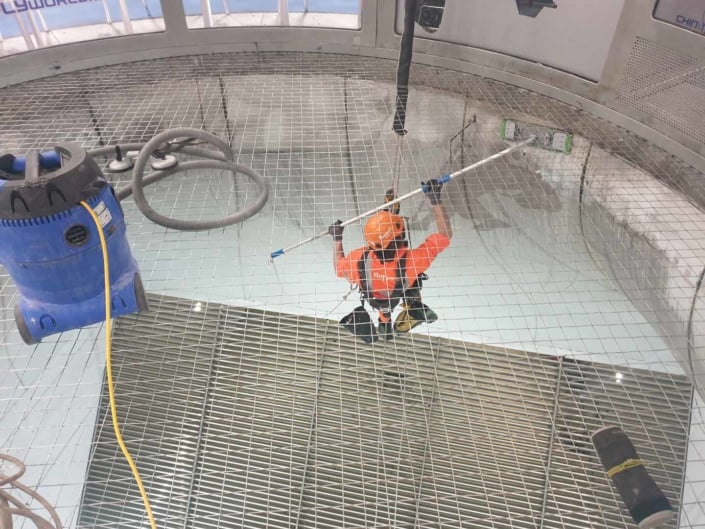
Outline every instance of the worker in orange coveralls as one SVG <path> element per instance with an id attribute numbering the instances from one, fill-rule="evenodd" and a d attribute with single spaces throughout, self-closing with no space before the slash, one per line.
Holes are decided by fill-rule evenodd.
<path id="1" fill-rule="evenodd" d="M 421 184 L 431 205 L 438 231 L 428 236 L 418 248 L 409 248 L 403 218 L 392 208 L 380 211 L 370 218 L 364 228 L 364 236 L 367 246 L 353 250 L 345 255 L 343 247 L 343 228 L 340 221 L 330 226 L 328 230 L 334 241 L 334 263 L 336 275 L 347 280 L 358 287 L 362 296 L 363 304 L 340 321 L 342 325 L 367 343 L 376 342 L 378 334 L 386 340 L 393 339 L 394 333 L 404 333 L 424 322 L 432 323 L 439 317 L 421 301 L 420 291 L 425 274 L 437 255 L 449 246 L 452 235 L 452 228 L 446 211 L 441 202 L 442 183 L 433 179 Z M 376 329 L 364 307 L 364 301 L 378 311 L 379 325 Z M 403 310 L 392 323 L 392 312 L 401 301 Z"/>

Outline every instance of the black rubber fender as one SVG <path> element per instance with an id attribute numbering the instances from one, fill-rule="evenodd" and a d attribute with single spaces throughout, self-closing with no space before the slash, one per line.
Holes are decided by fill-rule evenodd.
<path id="1" fill-rule="evenodd" d="M 134 282 L 135 296 L 138 308 L 140 313 L 149 311 L 149 305 L 141 278 L 140 274 L 136 273 L 134 277 Z"/>

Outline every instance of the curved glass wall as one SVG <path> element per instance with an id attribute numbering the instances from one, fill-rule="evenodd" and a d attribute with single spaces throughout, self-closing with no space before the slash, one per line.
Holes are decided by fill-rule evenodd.
<path id="1" fill-rule="evenodd" d="M 161 4 L 159 0 L 81 0 L 3 0 L 0 4 L 0 55 L 8 55 L 51 46 L 125 35 L 164 31 L 164 22 L 162 16 Z"/>
<path id="2" fill-rule="evenodd" d="M 129 35 L 165 31 L 161 0 L 32 0 L 1 0 L 0 5 L 0 57 L 62 44 Z M 337 0 L 331 3 L 318 0 L 272 0 L 266 1 L 244 0 L 182 0 L 188 28 L 282 26 L 316 27 L 346 29 L 360 29 L 361 0 Z"/>
<path id="3" fill-rule="evenodd" d="M 359 29 L 360 25 L 361 5 L 360 0 L 267 0 L 263 1 L 241 0 L 210 0 L 198 2 L 191 0 L 182 0 L 187 17 L 187 26 L 192 29 L 216 27 L 279 26 L 296 26 L 347 29 Z"/>

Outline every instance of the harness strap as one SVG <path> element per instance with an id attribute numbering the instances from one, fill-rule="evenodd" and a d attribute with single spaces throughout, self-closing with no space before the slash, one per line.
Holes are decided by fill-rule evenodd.
<path id="1" fill-rule="evenodd" d="M 390 310 L 394 309 L 399 302 L 404 296 L 409 286 L 406 271 L 406 267 L 407 251 L 398 259 L 396 269 L 396 278 L 394 290 L 388 298 L 374 298 L 371 287 L 373 279 L 371 272 L 371 257 L 369 249 L 365 249 L 361 258 L 358 262 L 358 272 L 363 300 L 367 300 L 373 308 L 378 309 Z"/>

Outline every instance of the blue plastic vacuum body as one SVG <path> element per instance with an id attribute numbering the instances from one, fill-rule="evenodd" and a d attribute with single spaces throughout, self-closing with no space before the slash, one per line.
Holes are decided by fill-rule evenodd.
<path id="1" fill-rule="evenodd" d="M 21 294 L 15 308 L 15 318 L 21 336 L 26 343 L 36 343 L 46 336 L 104 321 L 105 309 L 103 256 L 98 230 L 91 216 L 79 202 L 84 201 L 93 209 L 100 221 L 106 240 L 109 259 L 111 310 L 113 317 L 146 310 L 147 305 L 137 265 L 130 252 L 122 209 L 96 163 L 78 145 L 62 144 L 54 148 L 57 155 L 29 153 L 24 160 L 0 160 L 0 262 L 8 271 Z M 25 169 L 22 173 L 12 172 L 19 168 Z"/>

